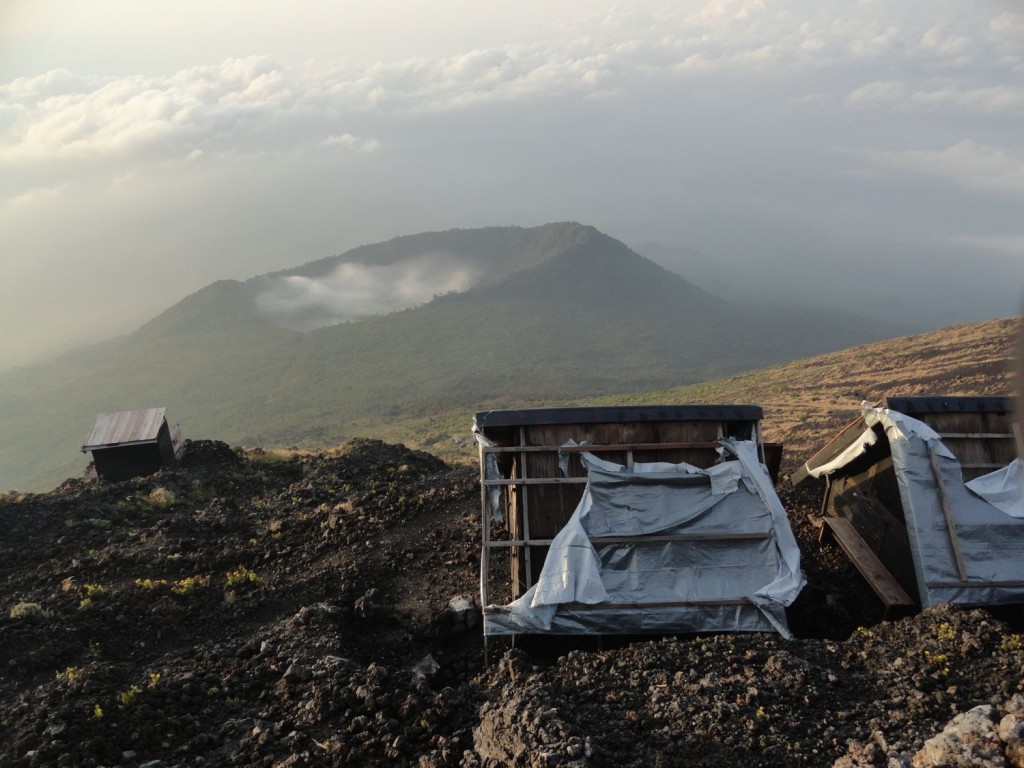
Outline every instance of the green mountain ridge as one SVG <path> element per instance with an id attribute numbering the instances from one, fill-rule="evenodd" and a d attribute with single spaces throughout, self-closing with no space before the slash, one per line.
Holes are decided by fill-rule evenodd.
<path id="1" fill-rule="evenodd" d="M 643 391 L 692 383 L 895 335 L 894 329 L 859 318 L 789 308 L 741 307 L 706 292 L 591 227 L 565 222 L 530 229 L 517 227 L 425 233 L 361 248 L 275 275 L 307 277 L 328 273 L 342 260 L 394 264 L 423 253 L 448 253 L 486 269 L 487 278 L 465 292 L 439 296 L 423 305 L 302 333 L 281 328 L 261 313 L 256 301 L 267 277 L 213 283 L 164 311 L 133 334 L 60 357 L 47 363 L 0 376 L 0 488 L 44 489 L 81 470 L 87 461 L 76 452 L 96 413 L 162 405 L 187 437 L 211 437 L 237 444 L 325 446 L 372 431 L 367 425 L 464 406 L 469 414 L 484 402 L 585 397 Z"/>

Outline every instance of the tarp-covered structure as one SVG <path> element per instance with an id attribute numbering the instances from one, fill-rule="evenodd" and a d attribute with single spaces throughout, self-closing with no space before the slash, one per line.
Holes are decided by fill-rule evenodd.
<path id="1" fill-rule="evenodd" d="M 485 523 L 481 584 L 485 634 L 627 634 L 720 631 L 776 631 L 789 637 L 784 608 L 794 600 L 804 584 L 796 542 L 765 465 L 758 430 L 760 409 L 755 406 L 690 406 L 655 409 L 575 409 L 569 413 L 527 411 L 477 414 L 476 430 L 480 441 Z M 516 579 L 509 603 L 491 602 L 490 557 L 494 546 L 511 551 Z M 547 512 L 566 509 L 565 490 L 576 488 L 575 503 L 556 532 L 544 527 Z M 634 455 L 679 459 L 684 453 L 704 466 L 686 461 L 635 461 Z M 557 461 L 557 474 L 542 462 L 546 454 Z M 504 489 L 509 495 L 503 506 L 495 489 Z M 506 525 L 509 539 L 491 536 Z M 504 436 L 504 445 L 495 444 L 494 436 Z M 518 419 L 518 429 L 503 428 Z"/>
<path id="2" fill-rule="evenodd" d="M 850 536 L 859 536 L 899 585 L 923 608 L 945 603 L 988 605 L 1024 602 L 1024 473 L 1016 451 L 1015 422 L 1010 398 L 918 397 L 888 399 L 888 408 L 864 406 L 861 416 L 793 476 L 796 484 L 824 477 L 828 483 L 824 504 L 827 513 L 849 523 Z"/>
<path id="3" fill-rule="evenodd" d="M 92 427 L 81 448 L 81 452 L 91 452 L 98 477 L 106 480 L 119 481 L 154 473 L 163 468 L 173 467 L 183 454 L 183 443 L 178 425 L 171 427 L 166 420 L 166 407 L 97 414 Z"/>

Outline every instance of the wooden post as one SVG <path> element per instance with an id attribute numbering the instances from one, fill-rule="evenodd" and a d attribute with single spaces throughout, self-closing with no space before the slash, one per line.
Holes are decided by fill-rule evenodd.
<path id="1" fill-rule="evenodd" d="M 937 455 L 933 447 L 929 445 L 929 455 L 931 467 L 937 486 L 940 502 L 946 525 L 959 576 L 962 581 L 968 581 L 968 576 L 955 526 L 955 522 L 948 499 L 944 482 L 941 475 Z"/>

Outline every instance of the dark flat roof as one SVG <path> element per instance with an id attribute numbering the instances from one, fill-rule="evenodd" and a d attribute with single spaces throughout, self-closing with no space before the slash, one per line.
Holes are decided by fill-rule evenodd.
<path id="1" fill-rule="evenodd" d="M 646 422 L 729 421 L 760 421 L 763 417 L 763 409 L 757 405 L 713 405 L 681 405 L 539 408 L 481 411 L 476 413 L 475 421 L 477 428 L 484 429 L 493 427 L 541 425 Z"/>
<path id="2" fill-rule="evenodd" d="M 908 415 L 935 413 L 1005 413 L 1014 411 L 1012 398 L 996 396 L 906 396 L 886 397 L 887 408 Z"/>

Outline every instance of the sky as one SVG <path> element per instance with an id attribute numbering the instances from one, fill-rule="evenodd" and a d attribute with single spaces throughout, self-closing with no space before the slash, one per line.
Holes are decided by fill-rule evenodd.
<path id="1" fill-rule="evenodd" d="M 887 315 L 912 314 L 920 325 L 979 320 L 1018 312 L 1024 290 L 1024 2 L 729 0 L 594 2 L 588 0 L 305 1 L 0 0 L 0 368 L 30 364 L 62 350 L 128 332 L 212 280 L 249 278 L 401 235 L 456 228 L 572 220 L 590 224 L 636 248 L 695 249 L 725 285 Z M 421 261 L 414 275 L 395 275 L 414 297 L 460 280 L 431 278 Z M 359 301 L 357 286 L 341 271 L 322 290 Z M 428 286 L 407 288 L 418 275 Z"/>

